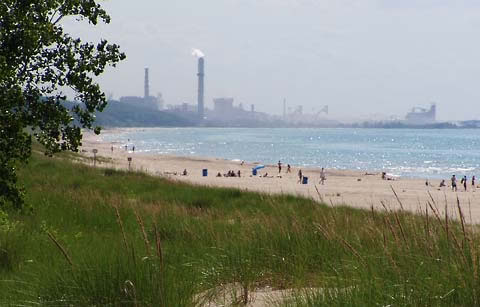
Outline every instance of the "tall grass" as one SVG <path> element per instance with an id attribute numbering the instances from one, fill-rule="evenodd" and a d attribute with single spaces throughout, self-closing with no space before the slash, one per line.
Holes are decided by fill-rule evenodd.
<path id="1" fill-rule="evenodd" d="M 274 289 L 295 289 L 278 305 L 293 306 L 328 306 L 373 305 L 479 306 L 479 237 L 475 227 L 464 221 L 468 207 L 461 204 L 447 204 L 455 207 L 462 222 L 451 220 L 444 204 L 423 204 L 419 215 L 392 211 L 386 206 L 383 212 L 357 210 L 346 207 L 330 207 L 308 199 L 285 195 L 273 196 L 236 190 L 192 186 L 142 174 L 91 168 L 64 160 L 36 156 L 20 176 L 29 191 L 28 200 L 36 208 L 32 215 L 9 214 L 18 222 L 13 233 L 0 232 L 0 304 L 55 305 L 195 306 L 222 299 L 241 305 L 251 301 L 255 290 L 270 287 Z"/>

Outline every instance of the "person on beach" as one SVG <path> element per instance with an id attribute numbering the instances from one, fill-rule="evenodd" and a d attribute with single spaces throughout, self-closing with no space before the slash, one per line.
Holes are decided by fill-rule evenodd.
<path id="1" fill-rule="evenodd" d="M 320 184 L 324 185 L 325 179 L 326 181 L 326 176 L 324 168 L 322 168 L 320 174 Z"/>
<path id="2" fill-rule="evenodd" d="M 240 179 L 241 176 L 241 172 L 242 171 L 238 170 L 237 174 Z"/>
<path id="3" fill-rule="evenodd" d="M 452 191 L 457 191 L 456 177 L 454 174 L 451 178 L 451 183 Z"/>
<path id="4" fill-rule="evenodd" d="M 443 178 L 442 181 L 440 183 L 439 187 L 445 187 L 446 185 L 445 181 Z"/>
<path id="5" fill-rule="evenodd" d="M 298 172 L 298 176 L 299 178 L 298 183 L 301 183 L 302 181 L 303 176 L 302 171 L 300 168 Z"/>
<path id="6" fill-rule="evenodd" d="M 128 149 L 128 145 L 125 145 L 125 151 L 129 150 Z"/>
<path id="7" fill-rule="evenodd" d="M 114 147 L 112 145 L 111 148 L 111 152 L 113 152 Z"/>
<path id="8" fill-rule="evenodd" d="M 462 182 L 464 187 L 464 191 L 467 191 L 467 176 L 465 176 L 462 178 Z"/>
<path id="9" fill-rule="evenodd" d="M 183 176 L 187 176 L 187 174 L 188 174 L 186 169 L 185 168 L 182 174 Z"/>
<path id="10" fill-rule="evenodd" d="M 242 160 L 240 165 L 243 166 L 245 162 L 246 161 Z"/>
<path id="11" fill-rule="evenodd" d="M 476 180 L 475 176 L 472 176 L 472 182 L 471 180 L 472 187 L 475 187 L 475 178 Z"/>
<path id="12" fill-rule="evenodd" d="M 291 173 L 291 168 L 290 164 L 287 164 L 287 173 Z"/>
<path id="13" fill-rule="evenodd" d="M 135 146 L 133 146 L 132 149 L 133 152 L 135 152 Z"/>
<path id="14" fill-rule="evenodd" d="M 278 171 L 279 169 L 278 173 L 280 174 L 281 172 L 282 164 L 280 160 L 278 162 Z"/>

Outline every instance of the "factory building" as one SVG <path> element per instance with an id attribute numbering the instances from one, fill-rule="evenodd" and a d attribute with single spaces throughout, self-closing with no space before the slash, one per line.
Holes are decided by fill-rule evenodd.
<path id="1" fill-rule="evenodd" d="M 432 124 L 436 122 L 436 105 L 437 104 L 433 103 L 428 110 L 424 108 L 419 107 L 415 107 L 406 115 L 405 120 L 406 123 L 412 125 L 421 125 Z"/>
<path id="2" fill-rule="evenodd" d="M 234 100 L 233 98 L 215 98 L 214 100 L 213 98 L 214 108 L 214 112 L 219 115 L 232 115 L 235 111 L 233 104 Z"/>
<path id="3" fill-rule="evenodd" d="M 284 101 L 284 113 L 283 117 L 285 122 L 289 124 L 300 125 L 318 125 L 323 123 L 329 121 L 328 116 L 328 105 L 323 106 L 318 112 L 312 109 L 312 113 L 308 114 L 304 112 L 304 109 L 302 105 L 296 106 L 293 111 L 286 113 L 286 106 Z"/>
<path id="4" fill-rule="evenodd" d="M 162 95 L 160 92 L 157 97 L 153 96 L 150 96 L 149 73 L 149 68 L 145 68 L 144 75 L 144 97 L 134 96 L 126 96 L 120 97 L 120 102 L 139 106 L 156 110 L 163 110 L 163 100 Z"/>

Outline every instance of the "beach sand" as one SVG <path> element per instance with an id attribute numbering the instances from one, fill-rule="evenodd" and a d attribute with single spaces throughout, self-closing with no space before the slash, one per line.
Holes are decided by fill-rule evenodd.
<path id="1" fill-rule="evenodd" d="M 452 192 L 449 187 L 439 188 L 440 180 L 431 181 L 431 186 L 425 186 L 425 180 L 398 178 L 394 180 L 382 180 L 380 172 L 366 172 L 326 169 L 326 180 L 324 185 L 319 184 L 320 176 L 320 169 L 314 168 L 302 168 L 303 175 L 308 177 L 308 184 L 298 184 L 298 173 L 299 167 L 292 165 L 292 173 L 286 173 L 286 160 L 283 165 L 281 174 L 278 174 L 278 165 L 268 165 L 257 174 L 262 175 L 268 173 L 268 177 L 252 176 L 252 168 L 259 164 L 252 161 L 246 161 L 242 166 L 240 161 L 231 161 L 222 159 L 206 157 L 183 157 L 167 155 L 151 155 L 142 153 L 132 151 L 130 146 L 126 152 L 123 144 L 102 141 L 102 136 L 97 136 L 90 132 L 84 132 L 81 150 L 82 154 L 88 157 L 93 157 L 92 149 L 98 149 L 97 156 L 107 158 L 108 162 L 104 159 L 100 159 L 102 163 L 96 163 L 100 167 L 108 167 L 128 170 L 128 157 L 132 158 L 131 169 L 169 178 L 173 180 L 183 181 L 198 185 L 237 188 L 242 190 L 257 191 L 272 194 L 291 194 L 312 198 L 333 206 L 346 205 L 353 207 L 367 209 L 385 210 L 383 204 L 389 209 L 395 210 L 400 208 L 400 201 L 405 210 L 424 214 L 428 202 L 433 203 L 431 196 L 444 217 L 446 202 L 449 215 L 453 218 L 458 218 L 457 196 L 468 223 L 480 223 L 480 188 L 473 189 L 469 182 L 467 192 L 463 192 L 463 188 L 460 184 L 460 174 L 458 174 L 458 192 Z M 229 170 L 241 171 L 241 177 L 216 177 L 217 173 L 226 174 Z M 102 135 L 110 133 L 121 133 L 123 129 L 103 130 Z M 202 169 L 208 169 L 208 177 L 202 176 Z M 180 175 L 185 168 L 188 173 L 187 177 Z M 450 178 L 445 178 L 448 186 Z M 395 195 L 394 191 L 398 194 L 398 201 Z"/>

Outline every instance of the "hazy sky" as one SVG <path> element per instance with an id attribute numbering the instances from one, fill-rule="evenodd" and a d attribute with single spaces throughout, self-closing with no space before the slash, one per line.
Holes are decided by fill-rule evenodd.
<path id="1" fill-rule="evenodd" d="M 204 0 L 138 0 L 109 0 L 102 3 L 113 19 L 110 25 L 93 28 L 86 23 L 68 24 L 69 30 L 90 40 L 106 38 L 121 45 L 128 58 L 115 69 L 111 69 L 99 80 L 105 91 L 117 97 L 129 95 L 143 96 L 143 68 L 149 66 L 151 94 L 162 92 L 167 104 L 196 103 L 196 60 L 191 54 L 192 48 L 198 48 L 206 54 L 206 105 L 211 106 L 213 97 L 228 96 L 245 105 L 255 104 L 257 110 L 281 115 L 284 96 L 289 107 L 303 105 L 306 113 L 329 104 L 331 118 L 363 118 L 372 114 L 397 115 L 402 116 L 414 106 L 426 106 L 436 101 L 439 119 L 480 119 L 480 1 L 476 0 Z"/>

